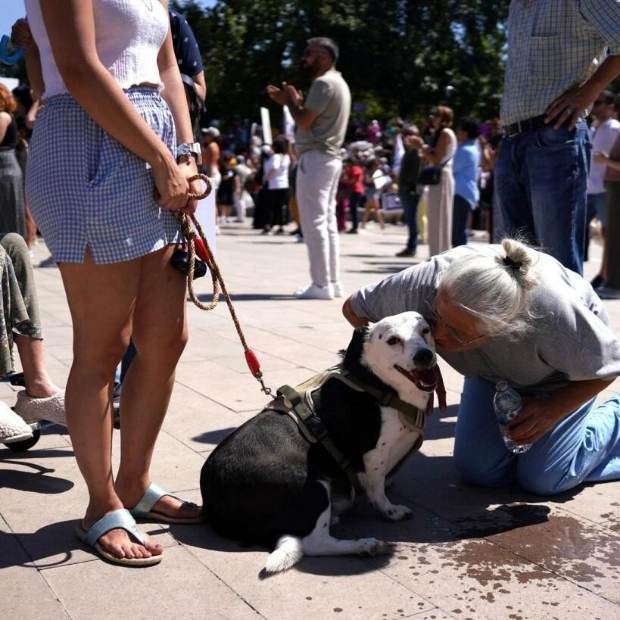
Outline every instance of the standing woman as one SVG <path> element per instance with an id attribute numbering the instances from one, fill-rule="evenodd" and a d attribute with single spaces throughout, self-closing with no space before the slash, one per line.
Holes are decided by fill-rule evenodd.
<path id="1" fill-rule="evenodd" d="M 286 222 L 285 210 L 288 204 L 289 190 L 289 183 L 288 179 L 290 166 L 289 147 L 288 140 L 283 136 L 279 136 L 274 139 L 272 154 L 265 162 L 263 184 L 267 186 L 266 194 L 268 209 L 268 221 L 265 226 L 263 232 L 269 232 L 273 227 L 277 226 L 276 234 L 284 234 L 283 226 Z"/>
<path id="2" fill-rule="evenodd" d="M 431 145 L 425 148 L 422 155 L 425 162 L 436 165 L 443 165 L 440 182 L 429 187 L 427 207 L 429 256 L 433 256 L 451 248 L 453 206 L 454 196 L 454 181 L 452 171 L 452 159 L 457 149 L 457 139 L 451 128 L 453 121 L 453 110 L 443 105 L 431 110 L 429 118 L 433 130 L 433 136 Z"/>
<path id="3" fill-rule="evenodd" d="M 75 533 L 102 557 L 119 564 L 150 565 L 161 561 L 162 548 L 136 529 L 135 518 L 154 518 L 163 522 L 196 522 L 202 510 L 173 497 L 151 483 L 149 473 L 155 443 L 169 403 L 176 365 L 187 340 L 184 276 L 169 266 L 174 245 L 183 239 L 173 212 L 194 213 L 197 204 L 188 195 L 200 192 L 199 183 L 187 181 L 197 170 L 198 145 L 194 145 L 182 81 L 174 55 L 165 0 L 26 0 L 28 18 L 37 49 L 26 50 L 27 65 L 31 68 L 30 54 L 41 53 L 45 106 L 37 118 L 28 161 L 27 193 L 32 212 L 60 269 L 73 322 L 75 355 L 66 388 L 66 415 L 74 452 L 89 493 L 89 506 Z M 111 392 L 115 370 L 132 336 L 138 352 L 124 383 L 122 397 L 123 422 L 119 471 L 114 478 L 111 462 L 112 432 Z"/>
<path id="4" fill-rule="evenodd" d="M 5 86 L 0 83 L 0 232 L 16 232 L 26 238 L 24 193 L 23 186 L 23 176 L 16 153 L 16 148 L 19 142 L 18 127 L 12 113 L 16 110 L 17 104 L 13 96 Z"/>

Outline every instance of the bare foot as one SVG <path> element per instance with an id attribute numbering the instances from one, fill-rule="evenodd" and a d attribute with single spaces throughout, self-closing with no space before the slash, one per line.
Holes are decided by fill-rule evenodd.
<path id="1" fill-rule="evenodd" d="M 199 518 L 202 514 L 202 508 L 199 506 L 191 502 L 186 502 L 170 496 L 164 496 L 156 503 L 152 510 L 170 517 L 175 518 L 190 519 Z"/>
<path id="2" fill-rule="evenodd" d="M 98 538 L 97 542 L 109 553 L 119 558 L 135 559 L 161 555 L 163 551 L 162 545 L 154 543 L 150 537 L 142 532 L 146 542 L 146 547 L 137 541 L 125 529 L 120 528 L 111 530 Z M 85 518 L 81 525 L 85 532 L 98 520 L 96 519 L 92 520 Z"/>
<path id="3" fill-rule="evenodd" d="M 169 495 L 163 495 L 150 510 L 151 513 L 157 513 L 173 519 L 195 519 L 201 517 L 202 513 L 202 508 L 196 504 L 178 499 Z M 117 478 L 116 485 L 117 494 L 123 501 L 125 507 L 130 510 L 136 506 L 146 489 L 138 489 L 137 492 L 133 486 L 131 490 L 123 488 L 119 480 Z"/>

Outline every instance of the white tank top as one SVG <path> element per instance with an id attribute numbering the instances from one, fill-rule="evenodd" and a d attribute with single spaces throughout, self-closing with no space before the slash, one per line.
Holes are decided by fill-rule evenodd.
<path id="1" fill-rule="evenodd" d="M 96 47 L 100 60 L 123 89 L 143 83 L 162 85 L 157 63 L 157 56 L 167 34 L 169 26 L 168 14 L 159 0 L 92 0 L 95 25 Z M 41 13 L 39 0 L 25 0 L 28 21 L 34 38 L 39 48 L 40 53 L 46 98 L 61 93 L 66 93 L 67 89 L 55 63 Z"/>

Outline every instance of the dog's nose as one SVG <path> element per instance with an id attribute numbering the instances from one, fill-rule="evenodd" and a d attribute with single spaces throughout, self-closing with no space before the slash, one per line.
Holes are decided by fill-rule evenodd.
<path id="1" fill-rule="evenodd" d="M 416 365 L 423 366 L 429 366 L 433 361 L 434 357 L 433 352 L 429 349 L 422 349 L 417 351 L 413 358 Z"/>

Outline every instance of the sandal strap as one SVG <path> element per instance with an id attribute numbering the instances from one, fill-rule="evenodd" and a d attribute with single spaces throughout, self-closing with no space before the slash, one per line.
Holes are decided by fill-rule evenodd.
<path id="1" fill-rule="evenodd" d="M 114 529 L 124 529 L 140 543 L 146 548 L 146 540 L 144 536 L 137 527 L 134 519 L 127 509 L 119 509 L 107 514 L 95 523 L 87 532 L 84 541 L 93 547 L 99 538 L 108 532 Z"/>
<path id="2" fill-rule="evenodd" d="M 172 494 L 166 491 L 158 485 L 154 483 L 151 483 L 139 501 L 129 512 L 135 517 L 143 517 L 150 513 L 153 508 L 160 499 L 165 496 L 169 496 L 183 502 L 183 500 Z"/>

